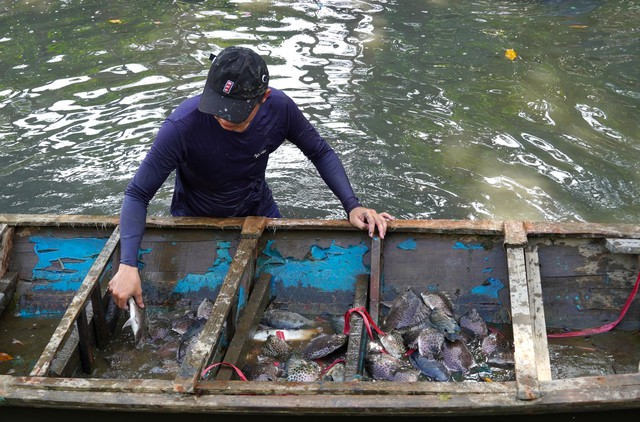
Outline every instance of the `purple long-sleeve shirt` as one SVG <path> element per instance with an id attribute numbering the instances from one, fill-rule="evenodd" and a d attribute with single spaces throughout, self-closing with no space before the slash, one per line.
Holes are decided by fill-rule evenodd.
<path id="1" fill-rule="evenodd" d="M 175 216 L 199 216 L 218 217 L 251 216 L 281 217 L 265 177 L 268 157 L 287 139 L 296 145 L 315 166 L 326 184 L 341 202 L 347 214 L 360 204 L 354 192 L 341 162 L 332 148 L 307 120 L 291 98 L 279 90 L 271 88 L 271 93 L 245 132 L 240 133 L 224 130 L 212 116 L 198 111 L 199 95 L 182 102 L 162 125 L 151 148 L 126 189 L 121 211 L 121 262 L 133 266 L 137 265 L 138 252 L 144 231 L 148 204 L 173 170 L 177 171 L 170 213 Z"/>

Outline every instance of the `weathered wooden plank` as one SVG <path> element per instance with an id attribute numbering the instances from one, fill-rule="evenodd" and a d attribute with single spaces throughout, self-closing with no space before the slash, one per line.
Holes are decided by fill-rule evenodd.
<path id="1" fill-rule="evenodd" d="M 605 237 L 636 238 L 640 238 L 640 225 L 636 224 L 624 224 L 620 223 L 610 224 L 570 222 L 552 223 L 554 222 L 524 222 L 525 231 L 530 235 L 544 235 L 549 234 L 561 236 Z"/>
<path id="2" fill-rule="evenodd" d="M 536 350 L 534 346 L 533 319 L 527 281 L 527 276 L 523 248 L 507 247 L 507 251 L 509 274 L 509 285 L 512 315 L 512 322 L 514 342 L 514 355 L 516 378 L 518 389 L 518 397 L 522 400 L 531 400 L 539 398 L 541 394 L 537 374 L 536 362 L 537 364 Z"/>
<path id="3" fill-rule="evenodd" d="M 94 288 L 99 288 L 98 281 L 100 276 L 104 271 L 113 253 L 119 242 L 120 236 L 120 229 L 118 225 L 113 231 L 110 237 L 91 267 L 77 291 L 70 305 L 67 309 L 54 333 L 45 349 L 31 372 L 31 376 L 47 376 L 52 361 L 63 346 L 69 337 L 74 323 L 85 309 Z"/>
<path id="4" fill-rule="evenodd" d="M 11 227 L 6 224 L 0 224 L 0 277 L 5 274 L 8 269 L 10 261 L 10 256 L 12 251 L 13 239 L 15 229 Z"/>
<path id="5" fill-rule="evenodd" d="M 173 382 L 175 392 L 193 393 L 201 373 L 214 351 L 220 340 L 225 319 L 227 319 L 233 306 L 237 301 L 237 294 L 243 278 L 247 272 L 253 268 L 253 261 L 256 253 L 255 249 L 259 237 L 255 236 L 256 226 L 256 220 L 248 220 L 247 238 L 243 238 L 240 242 L 224 281 L 212 308 L 210 316 L 194 346 L 184 360 Z M 266 222 L 266 219 L 261 219 L 257 226 L 261 225 Z M 251 279 L 253 274 L 248 275 Z"/>
<path id="6" fill-rule="evenodd" d="M 640 254 L 640 239 L 617 239 L 607 238 L 606 241 L 606 248 L 613 253 L 630 254 Z"/>
<path id="7" fill-rule="evenodd" d="M 15 272 L 5 272 L 3 276 L 0 279 L 0 315 L 9 303 L 10 303 L 14 296 L 16 289 L 18 274 Z"/>
<path id="8" fill-rule="evenodd" d="M 101 349 L 105 348 L 108 344 L 109 336 L 109 331 L 106 319 L 102 293 L 100 288 L 96 288 L 92 290 L 91 297 L 91 306 L 93 318 L 92 319 L 96 346 Z"/>
<path id="9" fill-rule="evenodd" d="M 640 376 L 636 374 L 623 374 L 609 377 L 590 377 L 579 380 L 558 380 L 542 384 L 545 393 L 537 400 L 526 401 L 517 399 L 515 383 L 425 383 L 363 382 L 341 383 L 319 383 L 326 391 L 306 390 L 300 383 L 246 382 L 206 382 L 213 390 L 204 387 L 203 394 L 188 396 L 172 393 L 170 381 L 154 380 L 118 380 L 17 377 L 0 375 L 0 391 L 5 405 L 39 406 L 82 409 L 130 411 L 142 411 L 247 415 L 254 414 L 304 414 L 342 415 L 434 416 L 439 415 L 451 416 L 544 414 L 549 412 L 588 411 L 640 408 Z M 402 392 L 393 388 L 395 384 L 411 384 Z M 340 388 L 347 393 L 336 393 Z"/>
<path id="10" fill-rule="evenodd" d="M 345 380 L 349 381 L 361 379 L 362 375 L 364 354 L 366 351 L 366 346 L 368 342 L 367 335 L 364 330 L 364 320 L 360 314 L 353 312 L 349 318 L 349 323 L 350 329 L 347 347 L 345 367 Z M 365 309 L 368 302 L 369 276 L 365 274 L 357 276 L 353 307 L 356 308 L 361 307 Z"/>
<path id="11" fill-rule="evenodd" d="M 522 223 L 518 221 L 504 221 L 504 244 L 510 246 L 522 246 L 527 244 L 527 234 Z"/>
<path id="12" fill-rule="evenodd" d="M 533 324 L 533 340 L 535 351 L 537 377 L 539 381 L 547 381 L 551 380 L 551 369 L 547 338 L 545 317 L 540 273 L 540 265 L 537 252 L 537 247 L 525 247 L 525 253 L 527 277 L 530 303 L 530 309 L 532 310 Z"/>
<path id="13" fill-rule="evenodd" d="M 246 363 L 246 357 L 251 346 L 250 342 L 255 335 L 259 322 L 270 299 L 271 292 L 270 288 L 271 278 L 270 274 L 262 273 L 257 280 L 238 324 L 237 329 L 224 356 L 224 362 L 228 363 L 240 368 Z M 227 366 L 221 366 L 218 370 L 215 380 L 230 380 L 235 373 L 233 369 Z"/>
<path id="14" fill-rule="evenodd" d="M 90 334 L 88 319 L 86 313 L 86 309 L 82 309 L 77 318 L 76 321 L 79 337 L 78 342 L 78 347 L 82 369 L 86 373 L 90 375 L 94 361 L 94 357 L 92 345 L 92 338 Z"/>
<path id="15" fill-rule="evenodd" d="M 377 236 L 372 239 L 371 244 L 370 256 L 371 258 L 371 271 L 369 283 L 369 313 L 373 322 L 379 325 L 380 306 L 382 301 L 381 286 L 381 280 L 383 260 L 382 254 L 383 246 L 383 240 Z"/>

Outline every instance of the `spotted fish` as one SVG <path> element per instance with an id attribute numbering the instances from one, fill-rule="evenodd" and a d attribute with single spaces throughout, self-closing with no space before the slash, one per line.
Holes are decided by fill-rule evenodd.
<path id="1" fill-rule="evenodd" d="M 434 327 L 429 326 L 422 329 L 416 341 L 415 347 L 422 356 L 429 358 L 441 357 L 442 348 L 445 341 L 445 336 L 441 331 Z"/>
<path id="2" fill-rule="evenodd" d="M 488 329 L 486 323 L 482 317 L 481 317 L 476 308 L 470 308 L 465 314 L 461 316 L 459 320 L 459 324 L 460 328 L 465 335 L 472 339 L 481 339 L 485 338 L 488 334 Z"/>
<path id="3" fill-rule="evenodd" d="M 271 361 L 264 361 L 266 362 L 247 363 L 242 367 L 242 371 L 246 378 L 251 381 L 275 381 L 284 375 L 284 371 L 279 366 L 277 362 Z"/>
<path id="4" fill-rule="evenodd" d="M 286 380 L 292 382 L 309 382 L 319 380 L 321 376 L 321 367 L 315 362 L 306 360 L 296 356 L 291 356 L 287 362 L 286 367 Z"/>
<path id="5" fill-rule="evenodd" d="M 406 329 L 422 323 L 429 318 L 430 310 L 411 288 L 396 297 L 392 302 L 388 311 L 384 318 L 381 329 L 386 332 L 394 329 L 399 330 Z"/>
<path id="6" fill-rule="evenodd" d="M 421 371 L 416 369 L 407 362 L 385 353 L 368 353 L 365 359 L 366 368 L 371 376 L 374 380 L 382 380 L 402 382 L 414 382 L 418 380 Z"/>
<path id="7" fill-rule="evenodd" d="M 433 326 L 442 332 L 449 340 L 453 340 L 457 339 L 460 328 L 457 322 L 453 317 L 449 315 L 445 309 L 435 307 L 432 311 L 430 315 L 429 320 Z"/>
<path id="8" fill-rule="evenodd" d="M 500 351 L 507 350 L 511 349 L 511 345 L 507 338 L 503 335 L 495 331 L 490 333 L 482 340 L 481 345 L 481 350 L 485 355 L 489 355 L 495 351 Z"/>
<path id="9" fill-rule="evenodd" d="M 432 309 L 438 308 L 445 312 L 448 315 L 452 317 L 454 316 L 454 307 L 452 302 L 449 296 L 446 292 L 440 291 L 436 291 L 434 292 L 422 292 L 421 295 L 423 301 L 429 309 L 434 310 Z"/>
<path id="10" fill-rule="evenodd" d="M 454 341 L 445 341 L 442 348 L 443 364 L 452 372 L 459 372 L 464 374 L 468 374 L 471 368 L 476 365 L 475 359 L 472 353 L 467 346 L 462 340 L 458 340 Z"/>
<path id="11" fill-rule="evenodd" d="M 344 334 L 320 334 L 312 339 L 305 347 L 302 354 L 305 359 L 311 360 L 323 358 L 340 349 L 347 344 L 348 336 Z"/>
<path id="12" fill-rule="evenodd" d="M 298 313 L 290 311 L 277 309 L 267 309 L 263 314 L 260 322 L 267 326 L 278 329 L 292 329 L 309 328 L 317 326 L 318 322 L 309 319 Z"/>
<path id="13" fill-rule="evenodd" d="M 388 353 L 393 356 L 397 358 L 402 358 L 407 351 L 407 348 L 402 337 L 401 333 L 395 330 L 393 330 L 386 333 L 385 335 L 380 337 L 380 342 L 386 351 Z"/>
<path id="14" fill-rule="evenodd" d="M 262 355 L 279 359 L 286 360 L 290 354 L 292 350 L 291 346 L 283 339 L 274 334 L 269 334 L 262 347 L 261 350 Z"/>

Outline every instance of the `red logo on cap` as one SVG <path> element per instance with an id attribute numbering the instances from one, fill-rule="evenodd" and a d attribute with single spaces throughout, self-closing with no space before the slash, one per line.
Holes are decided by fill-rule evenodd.
<path id="1" fill-rule="evenodd" d="M 234 82 L 230 80 L 228 80 L 225 85 L 223 89 L 223 93 L 228 94 L 229 94 L 234 84 Z"/>

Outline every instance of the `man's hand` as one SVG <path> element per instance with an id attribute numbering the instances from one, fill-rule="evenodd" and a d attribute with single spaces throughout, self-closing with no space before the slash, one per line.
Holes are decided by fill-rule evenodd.
<path id="1" fill-rule="evenodd" d="M 376 227 L 380 238 L 383 239 L 386 233 L 388 221 L 394 220 L 396 218 L 385 212 L 378 214 L 375 210 L 363 207 L 355 207 L 349 214 L 349 222 L 356 227 L 363 230 L 367 229 L 370 237 L 374 236 L 376 232 Z"/>
<path id="2" fill-rule="evenodd" d="M 137 267 L 133 267 L 125 264 L 120 264 L 117 272 L 109 282 L 108 287 L 111 292 L 112 297 L 116 305 L 122 309 L 128 309 L 127 300 L 128 302 L 129 297 L 133 297 L 140 308 L 144 308 L 140 275 Z"/>

